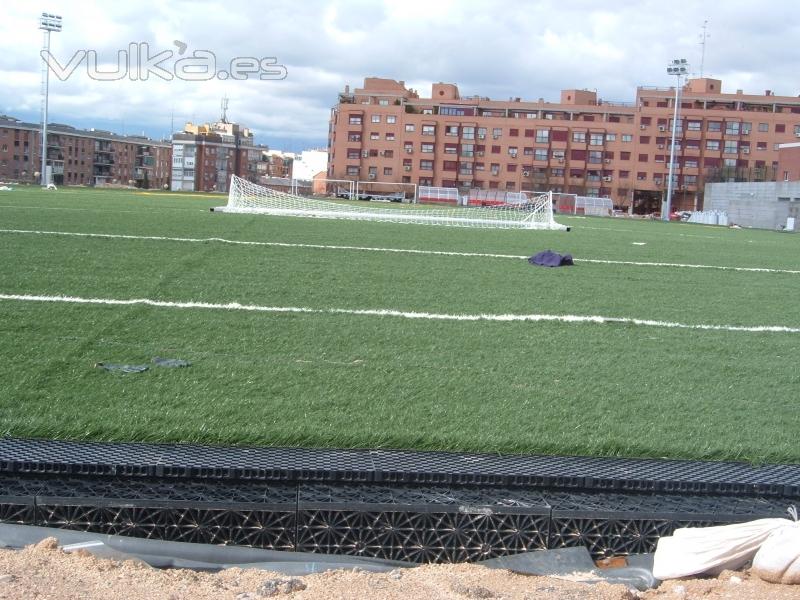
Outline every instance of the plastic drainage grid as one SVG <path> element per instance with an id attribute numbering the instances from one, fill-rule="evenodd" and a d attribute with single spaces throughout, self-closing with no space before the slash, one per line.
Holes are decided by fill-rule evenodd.
<path id="1" fill-rule="evenodd" d="M 200 480 L 186 479 L 7 474 L 0 476 L 0 521 L 173 541 L 241 545 L 278 550 L 343 554 L 418 562 L 451 562 L 474 561 L 539 549 L 586 546 L 595 558 L 653 551 L 658 538 L 679 527 L 738 522 L 756 518 L 785 516 L 786 499 L 698 495 L 552 491 L 536 489 L 465 486 L 439 486 Z"/>
<path id="2" fill-rule="evenodd" d="M 73 442 L 0 438 L 0 472 L 10 473 L 185 478 L 268 481 L 354 483 L 378 483 L 436 485 L 470 485 L 512 487 L 534 487 L 582 490 L 669 493 L 750 495 L 778 497 L 800 497 L 800 465 L 771 465 L 755 466 L 742 463 L 643 459 L 611 459 L 580 457 L 520 456 L 390 450 L 333 450 L 290 448 L 254 448 L 132 443 Z"/>

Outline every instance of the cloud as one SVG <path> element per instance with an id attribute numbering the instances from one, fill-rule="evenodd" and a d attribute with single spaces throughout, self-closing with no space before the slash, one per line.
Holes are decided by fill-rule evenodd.
<path id="1" fill-rule="evenodd" d="M 609 6 L 586 0 L 544 0 L 534 3 L 505 0 L 439 1 L 419 0 L 391 1 L 341 0 L 262 4 L 244 0 L 117 3 L 88 0 L 60 6 L 65 30 L 52 36 L 53 52 L 63 64 L 75 50 L 95 49 L 101 61 L 110 62 L 130 43 L 148 42 L 155 51 L 176 50 L 175 39 L 187 43 L 187 51 L 210 49 L 224 66 L 234 57 L 273 57 L 289 71 L 283 81 L 134 81 L 102 82 L 90 80 L 84 69 L 65 82 L 52 81 L 50 106 L 54 121 L 81 123 L 125 123 L 129 129 L 160 136 L 168 130 L 170 121 L 216 119 L 223 94 L 230 98 L 229 116 L 254 129 L 259 142 L 290 149 L 326 144 L 329 110 L 346 84 L 357 87 L 367 75 L 400 78 L 426 96 L 433 81 L 456 82 L 464 95 L 556 100 L 562 88 L 595 88 L 603 99 L 633 101 L 636 85 L 671 85 L 664 66 L 673 58 L 686 57 L 698 71 L 700 60 L 699 29 L 711 11 L 705 3 L 682 0 L 667 4 L 653 0 L 621 0 Z M 777 16 L 793 12 L 794 1 L 765 0 L 759 3 L 731 0 L 712 9 L 704 72 L 724 79 L 725 89 L 761 93 L 767 88 L 789 96 L 800 92 L 795 66 L 800 62 L 800 24 Z M 41 33 L 36 29 L 39 12 L 51 10 L 52 0 L 15 0 L 6 3 L 0 43 L 0 109 L 9 114 L 38 121 Z"/>

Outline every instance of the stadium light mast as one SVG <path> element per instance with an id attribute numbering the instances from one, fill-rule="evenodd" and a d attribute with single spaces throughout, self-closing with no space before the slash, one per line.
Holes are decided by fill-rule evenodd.
<path id="1" fill-rule="evenodd" d="M 47 132 L 48 110 L 49 80 L 49 67 L 45 57 L 49 55 L 50 49 L 50 32 L 60 32 L 62 29 L 62 17 L 60 16 L 42 12 L 39 23 L 39 29 L 44 31 L 43 39 L 42 58 L 42 117 L 41 136 L 42 140 L 41 163 L 41 186 L 46 187 L 49 183 L 46 169 L 47 157 Z"/>
<path id="2" fill-rule="evenodd" d="M 662 220 L 669 221 L 671 210 L 671 206 L 672 194 L 674 186 L 673 179 L 675 154 L 677 126 L 681 93 L 681 80 L 689 71 L 689 66 L 686 59 L 674 59 L 667 67 L 667 73 L 676 77 L 674 108 L 671 136 L 670 157 L 667 194 L 662 213 Z"/>

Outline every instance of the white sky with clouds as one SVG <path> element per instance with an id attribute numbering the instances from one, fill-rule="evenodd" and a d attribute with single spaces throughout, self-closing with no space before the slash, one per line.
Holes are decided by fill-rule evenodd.
<path id="1" fill-rule="evenodd" d="M 188 44 L 187 54 L 200 49 L 214 51 L 220 67 L 235 57 L 273 57 L 289 71 L 286 80 L 204 81 L 95 81 L 88 77 L 84 61 L 66 82 L 51 76 L 50 121 L 160 137 L 168 134 L 173 113 L 177 130 L 185 120 L 204 122 L 218 118 L 222 95 L 229 96 L 229 118 L 253 128 L 258 142 L 291 151 L 326 144 L 328 113 L 346 83 L 357 88 L 367 75 L 401 79 L 427 96 L 433 81 L 457 82 L 462 94 L 558 101 L 561 88 L 595 88 L 604 99 L 633 101 L 636 85 L 672 85 L 675 80 L 664 73 L 667 61 L 684 57 L 699 71 L 701 24 L 710 20 L 704 73 L 723 79 L 724 90 L 762 93 L 768 88 L 780 95 L 800 95 L 800 4 L 797 0 L 727 1 L 579 0 L 437 0 L 327 0 L 264 2 L 240 0 L 212 1 L 113 1 L 4 0 L 0 22 L 0 112 L 38 123 L 40 106 L 39 13 L 48 12 L 63 15 L 64 31 L 52 35 L 52 54 L 64 65 L 77 50 L 96 50 L 100 63 L 110 63 L 133 42 L 149 42 L 152 53 L 176 49 L 175 39 Z"/>

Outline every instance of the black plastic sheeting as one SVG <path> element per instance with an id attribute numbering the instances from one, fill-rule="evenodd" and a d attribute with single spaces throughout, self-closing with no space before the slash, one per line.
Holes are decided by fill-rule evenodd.
<path id="1" fill-rule="evenodd" d="M 0 548 L 18 549 L 54 537 L 65 552 L 86 551 L 98 557 L 116 560 L 136 560 L 156 568 L 181 568 L 210 571 L 217 571 L 230 568 L 259 569 L 294 576 L 300 576 L 340 569 L 374 572 L 385 572 L 418 566 L 413 563 L 380 559 L 287 552 L 239 547 L 165 541 L 59 530 L 32 526 L 0 524 Z M 656 587 L 660 583 L 652 576 L 652 555 L 630 557 L 628 567 L 598 570 L 585 548 L 570 548 L 559 550 L 531 552 L 507 558 L 496 558 L 477 563 L 489 568 L 506 569 L 523 575 L 552 576 L 569 576 L 570 580 L 594 584 L 601 582 L 622 584 L 642 590 Z"/>

